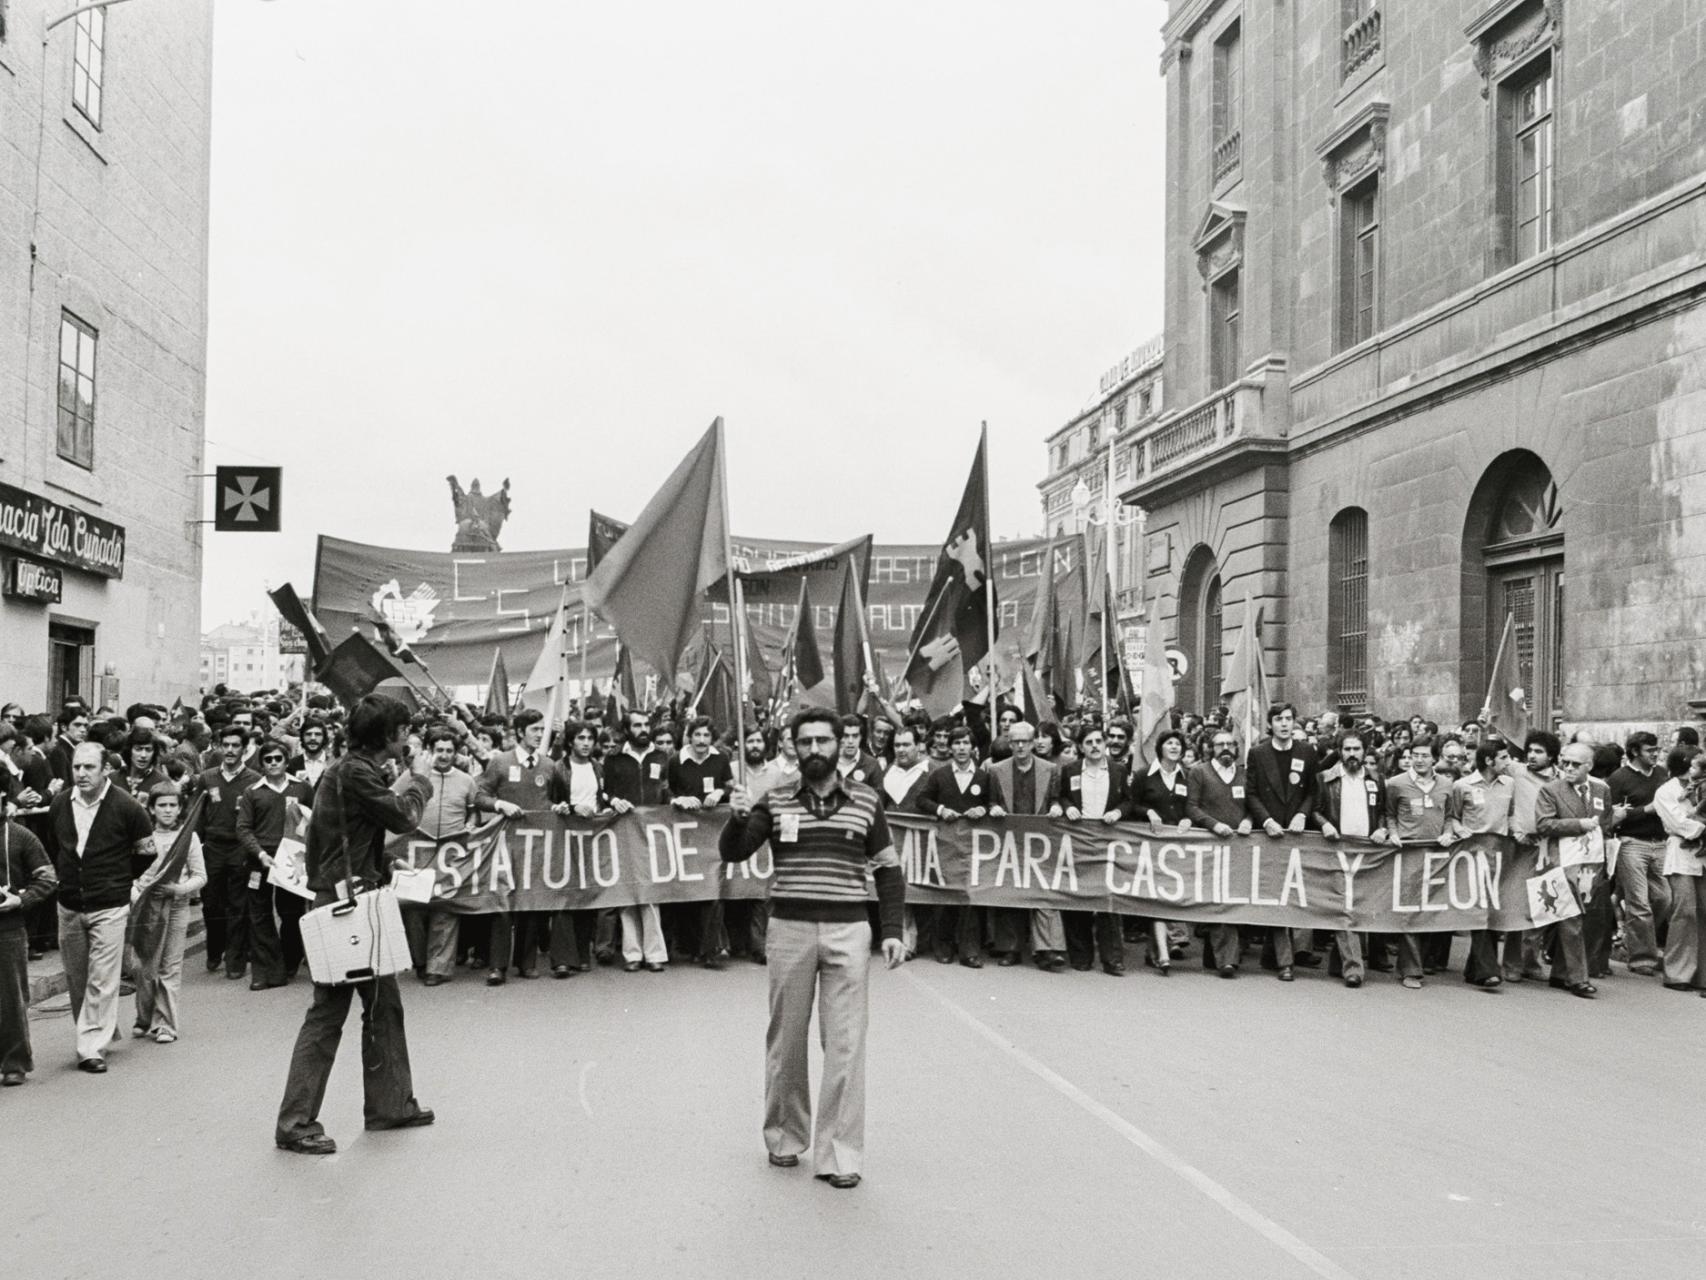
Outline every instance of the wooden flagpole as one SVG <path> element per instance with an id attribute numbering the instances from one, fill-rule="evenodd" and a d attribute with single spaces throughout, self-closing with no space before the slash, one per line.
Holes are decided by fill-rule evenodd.
<path id="1" fill-rule="evenodd" d="M 723 419 L 719 415 L 713 424 L 717 436 L 718 474 L 722 512 L 723 557 L 728 588 L 735 694 L 736 734 L 732 760 L 736 780 L 743 785 L 746 781 L 744 759 L 746 681 L 743 636 L 743 592 L 737 577 L 730 532 L 732 525 L 727 483 L 727 454 Z"/>
<path id="2" fill-rule="evenodd" d="M 989 512 L 991 493 L 988 474 L 987 420 L 981 422 L 979 454 L 982 462 L 983 513 L 982 544 L 989 556 L 989 562 L 984 565 L 985 581 L 988 681 L 989 698 L 988 705 L 990 732 L 994 733 L 998 717 L 996 658 L 996 637 L 994 571 L 994 545 L 991 533 Z"/>
<path id="3" fill-rule="evenodd" d="M 1514 625 L 1514 614 L 1507 612 L 1506 623 L 1501 634 L 1501 640 L 1489 676 L 1489 684 L 1487 693 L 1481 712 L 1482 725 L 1489 725 L 1493 698 L 1504 651 L 1512 633 Z"/>

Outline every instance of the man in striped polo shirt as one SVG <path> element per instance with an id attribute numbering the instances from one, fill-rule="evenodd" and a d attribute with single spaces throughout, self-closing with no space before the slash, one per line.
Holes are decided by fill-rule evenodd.
<path id="1" fill-rule="evenodd" d="M 819 1014 L 824 1050 L 814 1150 L 815 1176 L 842 1190 L 858 1186 L 864 1139 L 865 1052 L 871 931 L 866 912 L 868 875 L 878 894 L 885 960 L 891 969 L 903 962 L 901 935 L 906 885 L 876 791 L 836 769 L 840 726 L 834 712 L 810 708 L 796 714 L 788 727 L 799 759 L 800 783 L 773 789 L 755 804 L 744 787 L 735 786 L 730 797 L 734 815 L 720 834 L 720 854 L 725 861 L 744 861 L 768 841 L 773 855 L 767 949 L 770 1015 L 767 1033 L 764 1137 L 771 1165 L 794 1168 L 812 1135 L 807 1043 L 814 996 L 821 994 Z"/>

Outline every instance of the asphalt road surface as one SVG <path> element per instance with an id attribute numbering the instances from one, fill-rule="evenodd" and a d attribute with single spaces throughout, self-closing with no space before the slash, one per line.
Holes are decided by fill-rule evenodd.
<path id="1" fill-rule="evenodd" d="M 33 1027 L 39 1069 L 25 1088 L 0 1091 L 1 1274 L 34 1280 L 101 1273 L 138 1277 L 737 1276 L 1008 1276 L 1303 1277 L 1674 1278 L 1706 1276 L 1706 1001 L 1618 973 L 1593 1004 L 1530 983 L 1489 996 L 1447 975 L 1412 993 L 1382 974 L 1358 992 L 1310 972 L 1288 987 L 1257 971 L 1230 983 L 1191 967 L 1166 980 L 1141 968 L 1124 977 L 914 963 L 873 977 L 866 1181 L 850 1193 L 766 1164 L 760 1134 L 765 972 L 756 966 L 627 975 L 614 970 L 487 990 L 466 975 L 434 991 L 403 980 L 417 1093 L 440 1117 L 430 1130 L 362 1132 L 358 1024 L 353 1013 L 322 1118 L 343 1150 L 318 1159 L 276 1151 L 271 1128 L 307 987 L 256 993 L 193 969 L 178 1044 L 125 1040 L 102 1078 L 74 1071 L 68 1016 L 39 1016 Z"/>

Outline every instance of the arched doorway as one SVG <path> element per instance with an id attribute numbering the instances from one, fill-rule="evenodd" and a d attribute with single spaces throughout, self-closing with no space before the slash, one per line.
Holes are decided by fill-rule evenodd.
<path id="1" fill-rule="evenodd" d="M 1525 449 L 1502 454 L 1486 471 L 1471 500 L 1465 522 L 1463 556 L 1463 675 L 1460 692 L 1465 717 L 1480 711 L 1497 650 L 1509 617 L 1520 680 L 1527 693 L 1532 725 L 1549 728 L 1565 711 L 1565 572 L 1563 515 L 1556 484 L 1543 461 Z"/>
<path id="2" fill-rule="evenodd" d="M 1191 709 L 1205 713 L 1212 710 L 1220 698 L 1222 679 L 1221 581 L 1213 554 L 1206 546 L 1198 545 L 1187 558 L 1179 596 L 1179 624 L 1180 646 L 1189 659 L 1190 669 L 1181 692 Z"/>

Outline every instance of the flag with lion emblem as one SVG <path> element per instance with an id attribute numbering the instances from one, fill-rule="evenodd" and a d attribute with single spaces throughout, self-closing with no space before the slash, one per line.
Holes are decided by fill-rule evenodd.
<path id="1" fill-rule="evenodd" d="M 932 584 L 911 639 L 905 680 L 932 715 L 949 714 L 964 697 L 965 672 L 987 656 L 989 643 L 991 545 L 986 480 L 987 430 L 981 436 L 968 483 L 938 558 Z"/>

